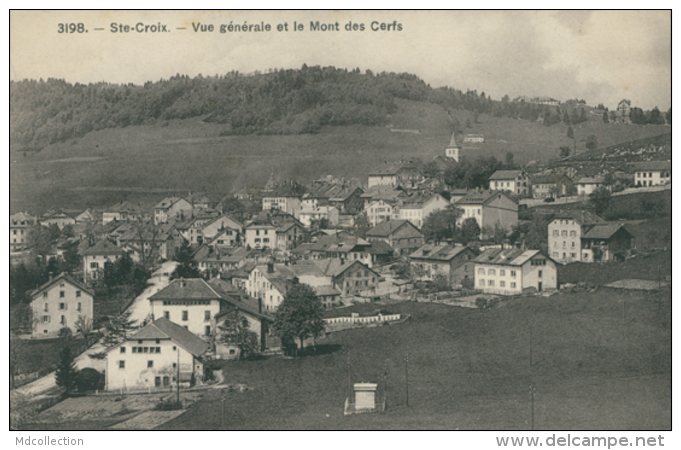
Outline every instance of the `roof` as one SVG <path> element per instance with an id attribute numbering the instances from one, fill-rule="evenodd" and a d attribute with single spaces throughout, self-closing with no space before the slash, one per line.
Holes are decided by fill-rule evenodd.
<path id="1" fill-rule="evenodd" d="M 157 209 L 164 209 L 172 207 L 174 204 L 183 199 L 182 197 L 166 197 L 155 205 L 154 208 Z"/>
<path id="2" fill-rule="evenodd" d="M 26 212 L 19 212 L 15 214 L 10 216 L 10 222 L 13 222 L 20 223 L 23 221 L 28 223 L 31 222 L 35 221 L 35 217 L 32 216 Z"/>
<path id="3" fill-rule="evenodd" d="M 493 199 L 495 195 L 502 195 L 517 203 L 519 202 L 512 196 L 505 192 L 499 191 L 482 191 L 472 190 L 474 191 L 469 191 L 466 195 L 455 202 L 455 205 L 480 205 L 484 204 Z"/>
<path id="4" fill-rule="evenodd" d="M 280 197 L 288 197 L 301 198 L 306 192 L 305 187 L 299 184 L 294 182 L 295 183 L 288 183 L 281 185 L 276 188 L 271 192 L 264 196 L 265 198 Z"/>
<path id="5" fill-rule="evenodd" d="M 604 177 L 598 176 L 594 177 L 584 177 L 577 180 L 576 184 L 603 184 L 604 182 Z"/>
<path id="6" fill-rule="evenodd" d="M 219 299 L 223 297 L 202 278 L 189 278 L 185 279 L 181 278 L 174 280 L 167 286 L 149 297 L 149 300 L 157 300 L 202 299 Z"/>
<path id="7" fill-rule="evenodd" d="M 432 245 L 434 244 L 426 244 L 408 256 L 413 259 L 423 259 L 443 261 L 449 261 L 470 247 L 463 246 L 456 246 L 448 244 Z"/>
<path id="8" fill-rule="evenodd" d="M 313 287 L 313 288 L 317 296 L 341 295 L 341 293 L 332 286 L 330 285 L 325 285 L 321 286 Z"/>
<path id="9" fill-rule="evenodd" d="M 442 196 L 436 193 L 421 193 L 407 198 L 402 199 L 401 209 L 422 209 L 427 202 L 434 198 L 439 197 L 445 202 L 448 203 Z"/>
<path id="10" fill-rule="evenodd" d="M 635 165 L 636 171 L 648 170 L 651 171 L 671 171 L 671 161 L 649 161 L 647 162 L 642 162 Z"/>
<path id="11" fill-rule="evenodd" d="M 124 201 L 117 203 L 108 208 L 103 211 L 107 212 L 131 212 L 140 213 L 147 210 L 142 204 L 128 201 Z"/>
<path id="12" fill-rule="evenodd" d="M 378 275 L 375 271 L 359 261 L 359 260 L 344 261 L 340 259 L 323 259 L 319 260 L 315 260 L 309 261 L 318 266 L 326 276 L 336 277 L 340 275 L 350 268 L 353 264 L 359 264 L 369 270 Z"/>
<path id="13" fill-rule="evenodd" d="M 452 133 L 449 144 L 448 144 L 447 148 L 449 148 L 458 147 L 455 137 L 455 133 Z"/>
<path id="14" fill-rule="evenodd" d="M 381 240 L 377 240 L 372 242 L 370 247 L 367 250 L 368 253 L 374 255 L 390 254 L 394 254 L 395 250 L 387 243 Z"/>
<path id="15" fill-rule="evenodd" d="M 490 176 L 489 180 L 504 180 L 515 179 L 524 172 L 520 169 L 515 170 L 498 170 Z"/>
<path id="16" fill-rule="evenodd" d="M 116 245 L 105 239 L 98 242 L 93 246 L 83 251 L 82 254 L 83 256 L 94 255 L 121 255 L 125 254 L 125 251 L 116 246 Z"/>
<path id="17" fill-rule="evenodd" d="M 404 161 L 386 161 L 373 169 L 369 174 L 369 176 L 394 175 L 400 171 L 404 169 L 416 169 L 413 163 Z"/>
<path id="18" fill-rule="evenodd" d="M 366 233 L 366 237 L 388 237 L 398 230 L 400 228 L 406 224 L 410 225 L 414 228 L 418 230 L 419 229 L 408 220 L 391 220 L 381 222 L 374 227 Z"/>
<path id="19" fill-rule="evenodd" d="M 488 264 L 494 264 L 516 266 L 521 266 L 533 257 L 542 253 L 538 250 L 505 249 L 488 249 L 482 253 L 477 257 L 473 259 L 474 262 Z"/>
<path id="20" fill-rule="evenodd" d="M 208 350 L 209 344 L 183 327 L 163 317 L 146 326 L 139 331 L 128 338 L 127 341 L 142 340 L 169 339 L 190 353 L 195 356 L 200 356 Z"/>
<path id="21" fill-rule="evenodd" d="M 94 292 L 89 289 L 84 285 L 76 281 L 65 273 L 61 273 L 61 274 L 53 278 L 45 283 L 41 286 L 27 293 L 30 297 L 34 297 L 40 293 L 58 282 L 63 281 L 67 282 L 72 285 L 87 293 L 94 297 Z"/>
<path id="22" fill-rule="evenodd" d="M 535 175 L 531 177 L 532 184 L 554 184 L 558 182 L 561 178 L 565 178 L 570 179 L 566 174 L 562 173 L 552 173 L 554 174 L 549 174 Z"/>
<path id="23" fill-rule="evenodd" d="M 628 234 L 633 237 L 633 236 L 622 224 L 609 222 L 611 223 L 605 223 L 593 225 L 582 237 L 592 239 L 602 239 L 606 240 L 609 239 L 621 229 Z"/>
<path id="24" fill-rule="evenodd" d="M 571 209 L 564 212 L 562 211 L 555 215 L 554 220 L 559 219 L 571 219 L 575 221 L 581 225 L 587 225 L 599 223 L 606 223 L 606 221 L 592 212 L 587 210 L 577 210 Z"/>
<path id="25" fill-rule="evenodd" d="M 220 222 L 221 229 L 227 228 L 236 229 L 240 229 L 244 226 L 239 222 L 225 215 L 222 215 L 206 223 L 202 226 L 202 230 L 218 222 Z"/>

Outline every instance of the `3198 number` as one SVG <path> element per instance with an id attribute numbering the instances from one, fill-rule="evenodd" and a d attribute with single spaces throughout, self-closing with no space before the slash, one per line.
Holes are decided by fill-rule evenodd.
<path id="1" fill-rule="evenodd" d="M 83 23 L 58 23 L 58 33 L 83 33 L 87 32 Z"/>

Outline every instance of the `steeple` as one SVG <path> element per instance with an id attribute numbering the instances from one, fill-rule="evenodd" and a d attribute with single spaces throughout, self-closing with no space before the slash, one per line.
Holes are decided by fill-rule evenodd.
<path id="1" fill-rule="evenodd" d="M 452 133 L 449 145 L 445 148 L 445 156 L 454 159 L 458 163 L 460 159 L 460 152 L 461 148 L 457 145 L 455 137 L 455 133 Z"/>

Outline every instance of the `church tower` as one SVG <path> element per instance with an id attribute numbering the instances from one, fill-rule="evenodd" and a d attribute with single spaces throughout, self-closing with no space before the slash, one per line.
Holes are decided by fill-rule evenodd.
<path id="1" fill-rule="evenodd" d="M 451 139 L 449 144 L 446 148 L 445 152 L 445 156 L 454 159 L 458 163 L 460 159 L 460 152 L 461 148 L 456 143 L 455 137 L 455 133 L 452 133 Z"/>

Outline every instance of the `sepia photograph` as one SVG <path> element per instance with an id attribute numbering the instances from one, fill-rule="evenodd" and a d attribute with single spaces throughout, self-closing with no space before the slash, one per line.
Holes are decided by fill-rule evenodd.
<path id="1" fill-rule="evenodd" d="M 196 10 L 9 10 L 9 438 L 13 446 L 93 445 L 96 437 L 150 441 L 161 431 L 434 431 L 478 431 L 451 435 L 453 447 L 461 436 L 480 440 L 465 447 L 581 446 L 614 447 L 672 446 L 672 371 L 671 10 Z M 193 438 L 196 433 L 171 433 L 162 442 Z"/>

